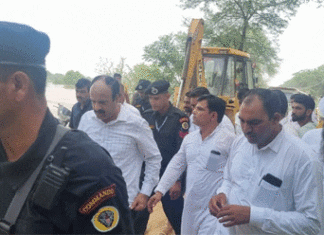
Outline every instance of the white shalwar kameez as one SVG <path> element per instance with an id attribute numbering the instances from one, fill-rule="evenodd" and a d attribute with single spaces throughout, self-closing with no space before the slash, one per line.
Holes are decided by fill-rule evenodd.
<path id="1" fill-rule="evenodd" d="M 230 148 L 235 136 L 229 129 L 218 126 L 210 135 L 203 140 L 199 130 L 193 132 L 185 137 L 178 153 L 172 158 L 155 191 L 159 191 L 164 194 L 168 191 L 186 168 L 187 167 L 186 193 L 182 218 L 181 233 L 186 235 L 189 234 L 210 234 L 215 230 L 218 223 L 217 218 L 210 214 L 208 206 L 209 201 L 223 181 L 223 169 L 226 163 Z"/>
<path id="2" fill-rule="evenodd" d="M 224 193 L 227 198 L 227 203 L 231 205 L 241 205 L 250 207 L 250 220 L 248 224 L 234 226 L 229 229 L 230 234 L 302 234 L 309 235 L 318 233 L 321 225 L 323 210 L 323 179 L 322 162 L 319 162 L 313 151 L 302 141 L 298 138 L 286 133 L 282 130 L 268 145 L 260 149 L 254 144 L 250 144 L 244 136 L 235 140 L 231 148 L 230 155 L 224 173 L 224 180 L 222 185 L 217 191 L 217 193 Z M 274 179 L 273 176 L 283 181 L 281 185 L 277 184 L 275 180 L 267 180 L 270 178 Z"/>

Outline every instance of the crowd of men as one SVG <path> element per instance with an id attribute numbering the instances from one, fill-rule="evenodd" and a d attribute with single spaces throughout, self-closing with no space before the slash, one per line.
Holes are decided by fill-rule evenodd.
<path id="1" fill-rule="evenodd" d="M 170 103 L 169 82 L 162 80 L 155 81 L 139 80 L 131 106 L 128 94 L 128 88 L 123 84 L 121 75 L 99 75 L 92 80 L 80 79 L 76 84 L 77 103 L 73 106 L 69 128 L 62 127 L 47 108 L 45 93 L 46 76 L 45 59 L 50 47 L 50 41 L 47 35 L 26 25 L 0 21 L 0 188 L 0 232 L 15 234 L 44 234 L 77 233 L 144 234 L 150 213 L 158 202 L 162 202 L 164 212 L 176 234 L 319 234 L 323 228 L 323 155 L 321 151 L 322 133 L 312 118 L 315 105 L 314 100 L 309 95 L 297 94 L 291 97 L 292 112 L 287 115 L 288 101 L 283 92 L 266 89 L 243 89 L 238 92 L 240 111 L 235 117 L 234 124 L 226 114 L 226 101 L 209 93 L 208 88 L 198 87 L 187 93 L 183 112 Z"/>

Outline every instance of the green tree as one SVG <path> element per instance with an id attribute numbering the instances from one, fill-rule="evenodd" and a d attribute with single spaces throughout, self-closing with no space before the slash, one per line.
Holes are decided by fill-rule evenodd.
<path id="1" fill-rule="evenodd" d="M 149 65 L 142 63 L 134 66 L 129 73 L 128 72 L 124 78 L 124 82 L 127 86 L 130 97 L 131 101 L 132 100 L 132 96 L 135 91 L 135 88 L 140 80 L 143 79 L 148 80 L 152 82 L 159 80 L 166 79 L 166 77 L 162 70 L 160 66 L 154 63 Z M 180 85 L 179 84 L 175 79 L 171 80 L 169 80 L 170 84 L 170 88 L 169 90 L 172 96 L 175 87 Z"/>
<path id="2" fill-rule="evenodd" d="M 270 0 L 235 0 L 231 1 L 225 0 L 180 0 L 182 3 L 182 8 L 185 9 L 201 7 L 200 9 L 205 13 L 205 19 L 214 22 L 215 28 L 223 34 L 232 30 L 236 30 L 236 49 L 245 50 L 245 45 L 248 38 L 248 33 L 250 29 L 254 29 L 265 30 L 266 35 L 279 36 L 287 26 L 290 18 L 295 15 L 299 6 L 308 1 L 302 0 L 276 0 L 278 1 Z M 318 2 L 322 2 L 322 0 L 318 0 Z"/>
<path id="3" fill-rule="evenodd" d="M 64 76 L 63 74 L 59 74 L 59 73 L 52 74 L 51 72 L 47 71 L 47 82 L 49 82 L 55 84 L 61 84 L 59 83 L 63 80 Z"/>
<path id="4" fill-rule="evenodd" d="M 268 77 L 275 75 L 281 61 L 278 56 L 278 44 L 274 41 L 270 41 L 262 29 L 256 28 L 250 28 L 247 34 L 247 39 L 245 45 L 245 51 L 249 52 L 251 56 L 251 60 L 256 63 L 255 73 L 257 76 L 262 78 L 261 81 L 265 80 L 263 74 L 267 74 Z M 214 34 L 215 30 L 213 22 L 207 21 L 205 24 L 205 37 L 209 47 L 210 46 L 229 47 L 238 49 L 239 47 L 241 37 L 240 36 L 238 31 L 234 28 L 230 29 L 228 27 L 228 31 L 224 31 L 215 33 Z"/>
<path id="5" fill-rule="evenodd" d="M 252 58 L 257 64 L 256 71 L 260 77 L 265 73 L 271 77 L 276 73 L 279 66 L 280 60 L 278 57 L 278 51 L 277 36 L 282 33 L 287 26 L 291 17 L 295 15 L 299 6 L 308 1 L 302 0 L 280 0 L 276 1 L 270 0 L 235 0 L 231 1 L 225 0 L 180 0 L 182 4 L 181 7 L 184 9 L 191 9 L 199 7 L 205 14 L 205 36 L 208 46 L 219 46 L 230 47 L 249 52 Z M 317 0 L 320 5 L 324 0 Z"/>
<path id="6" fill-rule="evenodd" d="M 181 77 L 184 62 L 186 37 L 188 36 L 183 32 L 179 32 L 175 34 L 172 33 L 168 35 L 161 36 L 158 40 L 149 45 L 144 47 L 144 52 L 143 59 L 148 62 L 150 62 L 158 66 L 161 74 L 164 79 L 170 82 L 172 87 L 179 85 Z"/>
<path id="7" fill-rule="evenodd" d="M 53 74 L 48 71 L 47 72 L 47 78 L 48 82 L 52 82 L 54 84 L 59 84 L 67 86 L 74 86 L 79 79 L 82 78 L 87 78 L 91 80 L 91 78 L 87 77 L 86 77 L 79 72 L 77 71 L 69 70 L 65 75 L 56 73 L 57 74 Z"/>
<path id="8" fill-rule="evenodd" d="M 151 81 L 151 82 L 162 79 L 164 78 L 159 66 L 155 64 L 147 65 L 143 63 L 134 66 L 128 74 L 124 76 L 124 81 L 127 85 L 130 91 L 133 91 L 130 93 L 133 93 L 139 81 L 139 80 L 143 79 Z"/>
<path id="9" fill-rule="evenodd" d="M 287 87 L 294 87 L 312 95 L 313 97 L 318 98 L 324 96 L 324 65 L 314 69 L 303 70 L 293 74 L 293 78 L 285 82 L 282 86 Z"/>
<path id="10" fill-rule="evenodd" d="M 65 74 L 65 75 L 63 79 L 65 85 L 75 85 L 79 79 L 84 78 L 84 77 L 80 72 L 71 70 L 69 71 Z"/>

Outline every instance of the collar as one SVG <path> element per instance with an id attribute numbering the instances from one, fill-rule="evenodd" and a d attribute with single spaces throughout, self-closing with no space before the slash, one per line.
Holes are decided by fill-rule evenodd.
<path id="1" fill-rule="evenodd" d="M 259 150 L 256 144 L 254 144 L 255 148 L 259 151 L 263 151 L 269 148 L 270 149 L 274 152 L 276 153 L 280 152 L 279 151 L 280 146 L 283 141 L 284 136 L 284 132 L 282 128 L 281 130 L 277 135 L 269 144 L 265 146 L 260 149 Z"/>
<path id="2" fill-rule="evenodd" d="M 126 108 L 127 110 L 127 108 L 126 104 L 121 104 L 120 107 L 120 111 L 118 115 L 116 120 L 113 121 L 117 122 L 119 121 L 123 122 L 126 122 L 128 118 L 127 112 Z"/>
<path id="3" fill-rule="evenodd" d="M 217 133 L 222 130 L 224 129 L 220 127 L 219 128 L 219 124 L 203 141 L 207 141 L 210 137 L 211 138 Z M 202 138 L 201 133 L 199 128 L 199 132 L 198 132 L 200 136 L 200 138 Z"/>
<path id="4" fill-rule="evenodd" d="M 316 128 L 316 124 L 313 122 L 311 121 L 307 123 L 303 126 L 300 127 L 311 127 L 315 126 Z"/>

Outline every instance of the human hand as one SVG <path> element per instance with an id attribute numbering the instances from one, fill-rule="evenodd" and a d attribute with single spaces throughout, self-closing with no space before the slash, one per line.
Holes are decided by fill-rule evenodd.
<path id="1" fill-rule="evenodd" d="M 246 206 L 234 205 L 224 205 L 220 210 L 216 217 L 218 218 L 220 223 L 224 223 L 224 227 L 231 227 L 237 225 L 249 223 L 250 219 L 250 207 Z"/>
<path id="2" fill-rule="evenodd" d="M 158 202 L 161 201 L 161 200 L 163 196 L 163 194 L 161 192 L 157 191 L 149 200 L 147 204 L 149 213 L 152 213 L 153 211 L 153 207 L 155 207 Z"/>
<path id="3" fill-rule="evenodd" d="M 171 200 L 175 200 L 179 198 L 181 195 L 181 181 L 178 181 L 170 188 L 169 193 Z"/>
<path id="4" fill-rule="evenodd" d="M 221 209 L 226 203 L 227 202 L 226 195 L 223 193 L 217 194 L 219 195 L 214 196 L 210 199 L 209 206 L 210 213 L 215 216 L 217 216 L 217 213 L 219 213 Z"/>
<path id="5" fill-rule="evenodd" d="M 144 210 L 146 208 L 148 200 L 149 197 L 146 195 L 145 194 L 139 193 L 134 200 L 130 208 L 131 210 L 140 211 Z"/>

